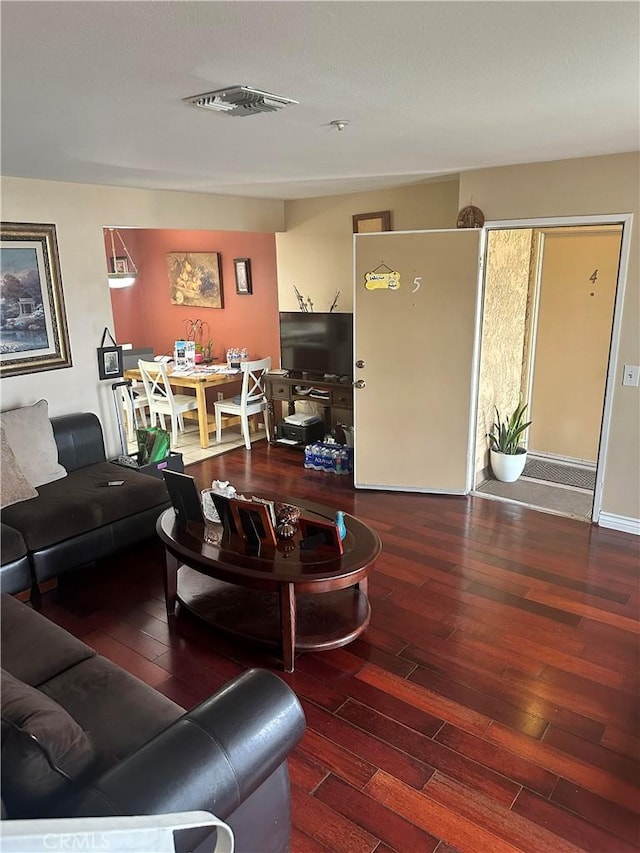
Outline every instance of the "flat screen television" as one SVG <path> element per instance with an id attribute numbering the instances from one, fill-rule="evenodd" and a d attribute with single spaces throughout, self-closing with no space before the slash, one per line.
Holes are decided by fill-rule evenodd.
<path id="1" fill-rule="evenodd" d="M 353 313 L 280 312 L 280 328 L 281 362 L 282 368 L 294 372 L 304 372 L 320 376 L 328 374 L 353 378 Z"/>

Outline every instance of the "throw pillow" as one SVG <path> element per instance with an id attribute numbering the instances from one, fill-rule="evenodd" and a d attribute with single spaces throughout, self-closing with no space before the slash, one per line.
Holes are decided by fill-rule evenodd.
<path id="1" fill-rule="evenodd" d="M 33 405 L 2 412 L 1 421 L 8 442 L 14 454 L 21 472 L 30 484 L 35 487 L 63 478 L 67 473 L 63 466 L 59 464 L 57 447 L 48 413 L 48 402 L 43 399 Z"/>
<path id="2" fill-rule="evenodd" d="M 35 497 L 39 494 L 25 478 L 20 469 L 2 428 L 0 425 L 0 469 L 2 473 L 2 479 L 0 489 L 0 509 L 15 503 Z"/>
<path id="3" fill-rule="evenodd" d="M 94 761 L 94 751 L 88 736 L 65 709 L 45 694 L 17 679 L 2 668 L 1 674 L 1 708 L 2 730 L 1 759 L 0 763 L 3 801 L 11 818 L 43 817 L 53 813 L 56 803 L 73 789 L 73 781 L 78 780 Z"/>

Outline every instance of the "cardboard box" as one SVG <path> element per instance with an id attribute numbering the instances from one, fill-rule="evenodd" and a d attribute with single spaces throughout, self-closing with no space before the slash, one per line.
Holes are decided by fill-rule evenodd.
<path id="1" fill-rule="evenodd" d="M 168 457 L 162 461 L 149 463 L 136 468 L 141 473 L 161 479 L 163 470 L 169 470 L 180 473 L 184 473 L 184 468 L 183 457 L 181 453 L 171 451 Z M 120 464 L 117 459 L 113 459 L 113 463 Z M 131 454 L 134 459 L 137 458 L 137 454 Z"/>

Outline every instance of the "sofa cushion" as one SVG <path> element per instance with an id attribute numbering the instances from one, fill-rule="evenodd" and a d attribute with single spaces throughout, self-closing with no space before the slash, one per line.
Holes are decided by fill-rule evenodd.
<path id="1" fill-rule="evenodd" d="M 27 604 L 22 603 L 8 594 L 1 594 L 0 599 L 0 644 L 1 666 L 15 677 L 33 686 L 37 686 L 63 671 L 96 654 L 95 650 L 91 648 L 48 619 L 44 618 Z"/>
<path id="2" fill-rule="evenodd" d="M 58 801 L 73 791 L 73 781 L 80 780 L 96 760 L 93 747 L 87 734 L 60 705 L 38 690 L 20 681 L 4 670 L 0 670 L 2 734 L 1 757 L 2 793 L 6 808 L 11 818 L 42 817 L 52 813 Z"/>
<path id="3" fill-rule="evenodd" d="M 30 551 L 36 551 L 155 507 L 162 508 L 167 505 L 168 495 L 164 481 L 109 462 L 102 462 L 71 472 L 61 481 L 46 484 L 39 487 L 39 498 L 8 507 L 3 512 L 3 521 L 22 532 Z M 111 480 L 125 480 L 124 485 L 115 487 L 99 487 Z"/>
<path id="4" fill-rule="evenodd" d="M 36 487 L 65 477 L 67 472 L 58 462 L 58 451 L 48 413 L 48 402 L 43 399 L 33 405 L 2 412 L 1 421 L 8 441 L 24 476 L 32 486 Z"/>
<path id="5" fill-rule="evenodd" d="M 27 480 L 21 471 L 3 428 L 0 425 L 0 469 L 2 473 L 2 479 L 0 497 L 0 508 L 35 497 L 39 494 Z"/>
<path id="6" fill-rule="evenodd" d="M 84 729 L 90 732 L 95 749 L 104 757 L 107 767 L 130 754 L 184 714 L 184 710 L 162 694 L 101 656 L 97 655 L 60 674 L 41 686 L 41 690 L 65 708 Z"/>
<path id="7" fill-rule="evenodd" d="M 2 522 L 0 525 L 0 565 L 5 565 L 15 561 L 26 555 L 28 550 L 22 534 L 17 530 Z"/>

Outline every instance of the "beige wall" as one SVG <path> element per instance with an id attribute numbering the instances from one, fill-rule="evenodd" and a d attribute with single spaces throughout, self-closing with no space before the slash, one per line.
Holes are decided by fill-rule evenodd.
<path id="1" fill-rule="evenodd" d="M 0 379 L 0 403 L 3 409 L 31 404 L 42 398 L 47 399 L 53 415 L 77 411 L 94 411 L 100 418 L 105 430 L 108 453 L 115 453 L 118 448 L 115 410 L 109 383 L 98 380 L 96 353 L 105 325 L 113 331 L 112 312 L 106 273 L 103 226 L 112 225 L 171 229 L 175 228 L 273 232 L 284 226 L 284 204 L 280 202 L 221 197 L 201 194 L 137 190 L 10 178 L 1 180 L 2 217 L 4 221 L 55 223 L 73 364 L 71 368 Z"/>
<path id="2" fill-rule="evenodd" d="M 295 285 L 305 298 L 310 297 L 315 311 L 328 311 L 336 293 L 340 291 L 337 310 L 343 312 L 353 311 L 353 239 L 352 218 L 354 214 L 386 210 L 391 210 L 391 226 L 393 231 L 432 229 L 455 227 L 458 204 L 458 178 L 453 180 L 428 182 L 408 187 L 287 202 L 285 206 L 286 216 L 286 232 L 276 235 L 279 305 L 280 311 L 296 311 L 299 307 L 294 289 Z"/>
<path id="3" fill-rule="evenodd" d="M 487 434 L 495 421 L 495 406 L 503 418 L 514 410 L 522 395 L 522 366 L 525 342 L 525 323 L 528 292 L 532 229 L 489 231 L 487 250 L 487 267 L 485 283 L 478 402 L 478 414 L 476 444 L 476 473 L 486 468 L 489 463 Z"/>
<path id="4" fill-rule="evenodd" d="M 598 452 L 622 231 L 620 227 L 612 226 L 600 232 L 557 229 L 544 233 L 541 245 L 542 260 L 534 374 L 530 410 L 529 450 L 596 462 Z M 597 268 L 597 279 L 594 283 L 589 279 Z"/>
<path id="5" fill-rule="evenodd" d="M 467 204 L 470 197 L 483 210 L 487 220 L 517 220 L 531 218 L 630 213 L 634 215 L 631 239 L 631 250 L 622 319 L 619 354 L 615 373 L 616 377 L 603 492 L 603 512 L 635 519 L 640 518 L 640 389 L 622 386 L 623 364 L 640 364 L 640 286 L 638 220 L 640 213 L 640 162 L 638 153 L 617 155 L 488 169 L 463 173 L 460 177 L 460 206 Z"/>
<path id="6" fill-rule="evenodd" d="M 640 491 L 637 484 L 640 467 L 640 400 L 638 388 L 621 387 L 622 364 L 640 364 L 640 300 L 638 218 L 640 211 L 640 178 L 638 153 L 618 155 L 465 172 L 457 179 L 396 189 L 285 203 L 194 194 L 122 189 L 10 178 L 1 179 L 3 220 L 56 223 L 74 367 L 68 369 L 0 380 L 2 408 L 31 403 L 44 396 L 51 401 L 53 414 L 82 409 L 98 412 L 108 429 L 111 451 L 115 446 L 115 427 L 108 385 L 97 380 L 95 350 L 105 325 L 111 325 L 111 308 L 105 277 L 102 227 L 108 224 L 132 227 L 275 231 L 283 229 L 285 210 L 287 233 L 277 235 L 280 310 L 297 310 L 293 284 L 313 299 L 317 310 L 327 310 L 337 289 L 342 292 L 338 310 L 347 311 L 352 309 L 352 214 L 390 209 L 394 231 L 454 227 L 457 210 L 471 202 L 482 208 L 488 221 L 617 213 L 634 213 L 629 271 L 624 306 L 603 499 L 603 511 L 631 518 L 640 518 Z"/>

